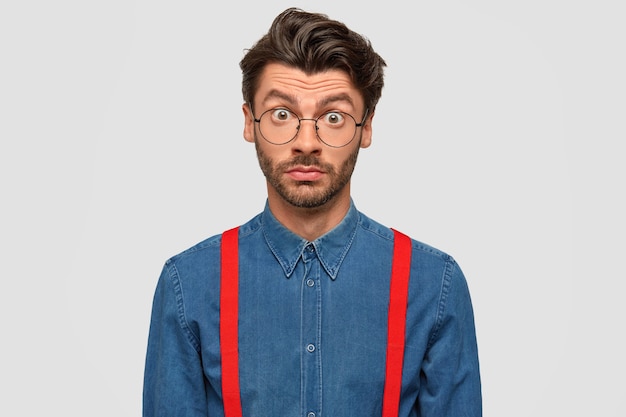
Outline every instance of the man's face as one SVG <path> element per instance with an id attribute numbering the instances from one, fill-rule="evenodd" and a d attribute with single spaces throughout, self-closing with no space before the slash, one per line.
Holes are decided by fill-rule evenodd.
<path id="1" fill-rule="evenodd" d="M 329 147 L 320 141 L 316 134 L 314 121 L 303 120 L 294 140 L 282 145 L 276 145 L 268 142 L 260 135 L 258 123 L 254 123 L 254 117 L 258 118 L 267 110 L 277 108 L 288 109 L 300 118 L 315 119 L 328 111 L 338 111 L 352 115 L 357 122 L 361 122 L 365 111 L 361 94 L 353 85 L 348 75 L 342 71 L 334 70 L 309 76 L 297 69 L 280 64 L 273 63 L 267 65 L 261 77 L 254 101 L 254 116 L 246 104 L 243 108 L 246 119 L 244 137 L 247 141 L 255 143 L 260 166 L 267 180 L 269 198 L 279 198 L 296 207 L 313 208 L 320 207 L 336 198 L 349 199 L 349 182 L 356 163 L 359 148 L 369 147 L 371 140 L 371 115 L 364 126 L 357 128 L 356 136 L 348 145 L 338 148 Z"/>

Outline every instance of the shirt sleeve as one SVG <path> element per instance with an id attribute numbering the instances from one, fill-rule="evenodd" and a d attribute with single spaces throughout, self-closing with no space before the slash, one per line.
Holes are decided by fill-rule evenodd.
<path id="1" fill-rule="evenodd" d="M 435 328 L 422 367 L 419 403 L 420 415 L 426 417 L 482 417 L 482 403 L 477 346 L 474 318 L 469 292 L 465 278 L 459 267 L 451 258 L 447 263 L 444 273 Z"/>
<path id="2" fill-rule="evenodd" d="M 153 302 L 144 376 L 143 401 L 143 417 L 208 417 L 205 382 L 200 353 L 200 345 L 196 336 L 190 331 L 185 316 L 184 297 L 175 263 L 170 260 L 165 264 L 157 285 Z"/>

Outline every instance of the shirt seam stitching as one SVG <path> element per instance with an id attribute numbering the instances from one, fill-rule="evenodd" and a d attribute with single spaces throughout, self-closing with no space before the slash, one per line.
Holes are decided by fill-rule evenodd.
<path id="1" fill-rule="evenodd" d="M 439 299 L 437 312 L 434 329 L 427 345 L 428 350 L 433 344 L 443 324 L 445 311 L 450 290 L 453 270 L 454 266 L 454 262 L 449 258 L 446 262 L 444 268 L 442 280 L 442 285 Z"/>
<path id="2" fill-rule="evenodd" d="M 171 282 L 174 288 L 174 293 L 177 306 L 177 313 L 179 324 L 186 337 L 187 340 L 194 349 L 199 353 L 201 349 L 199 339 L 192 331 L 187 320 L 186 315 L 184 301 L 184 295 L 181 283 L 181 279 L 175 264 L 173 263 L 168 267 Z"/>

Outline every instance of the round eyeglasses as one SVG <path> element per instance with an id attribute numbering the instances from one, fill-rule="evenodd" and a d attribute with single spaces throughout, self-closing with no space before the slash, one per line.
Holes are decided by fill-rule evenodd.
<path id="1" fill-rule="evenodd" d="M 262 137 L 268 142 L 275 145 L 283 145 L 290 142 L 295 139 L 298 134 L 302 121 L 314 121 L 316 134 L 320 141 L 330 147 L 338 148 L 346 146 L 353 140 L 356 135 L 357 128 L 363 126 L 367 115 L 367 110 L 362 122 L 357 123 L 353 116 L 347 113 L 338 111 L 330 111 L 323 114 L 316 118 L 300 118 L 293 112 L 286 108 L 272 108 L 262 113 L 260 117 L 253 120 L 259 124 L 259 130 Z"/>

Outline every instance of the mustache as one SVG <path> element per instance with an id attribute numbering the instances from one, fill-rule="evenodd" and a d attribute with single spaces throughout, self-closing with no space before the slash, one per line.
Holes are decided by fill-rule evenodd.
<path id="1" fill-rule="evenodd" d="M 291 166 L 299 165 L 310 166 L 320 166 L 322 165 L 317 157 L 313 155 L 298 155 L 288 161 L 283 162 L 284 165 Z"/>
<path id="2" fill-rule="evenodd" d="M 287 161 L 285 161 L 279 164 L 279 169 L 284 170 L 299 165 L 316 167 L 323 170 L 327 172 L 332 172 L 335 168 L 330 164 L 326 164 L 321 162 L 318 157 L 308 154 L 306 155 L 298 155 Z"/>

